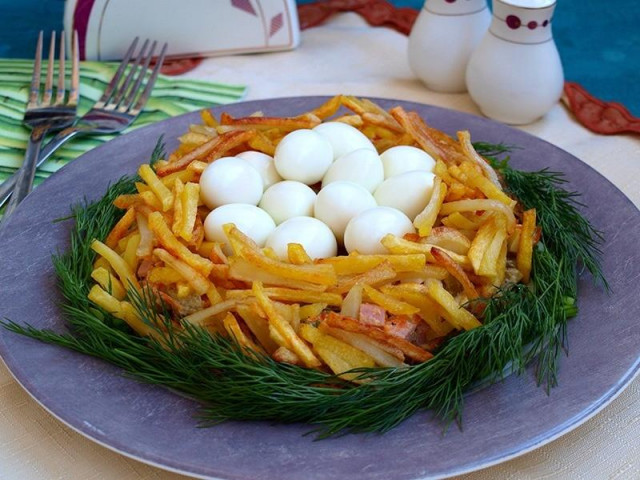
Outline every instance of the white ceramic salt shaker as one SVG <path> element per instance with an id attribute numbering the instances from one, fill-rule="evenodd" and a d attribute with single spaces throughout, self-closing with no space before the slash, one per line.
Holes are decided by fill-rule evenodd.
<path id="1" fill-rule="evenodd" d="M 416 20 L 409 37 L 408 53 L 410 66 L 415 74 L 429 89 L 441 92 L 454 93 L 466 91 L 465 78 L 465 71 L 470 55 L 488 29 L 492 17 L 485 0 L 427 0 Z"/>
<path id="2" fill-rule="evenodd" d="M 510 124 L 528 124 L 542 117 L 558 102 L 562 92 L 564 80 L 562 65 L 552 34 L 551 25 L 556 0 L 493 0 L 493 16 L 490 28 L 471 57 L 466 72 L 467 87 L 471 97 L 486 117 Z"/>

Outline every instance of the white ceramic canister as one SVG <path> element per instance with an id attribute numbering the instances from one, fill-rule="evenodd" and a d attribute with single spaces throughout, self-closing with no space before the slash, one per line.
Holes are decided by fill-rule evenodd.
<path id="1" fill-rule="evenodd" d="M 471 97 L 486 117 L 510 124 L 528 124 L 545 115 L 558 101 L 562 93 L 564 79 L 561 61 L 552 34 L 551 25 L 556 3 L 552 0 L 493 0 L 493 16 L 490 28 L 471 57 L 466 72 L 467 88 Z"/>
<path id="2" fill-rule="evenodd" d="M 410 66 L 418 78 L 431 90 L 450 93 L 466 92 L 465 70 L 471 54 L 489 27 L 491 17 L 486 0 L 427 0 L 418 16 L 410 34 L 408 52 Z"/>

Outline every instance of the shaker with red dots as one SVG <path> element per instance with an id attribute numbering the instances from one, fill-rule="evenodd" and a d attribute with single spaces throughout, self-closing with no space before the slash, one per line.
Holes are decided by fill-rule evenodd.
<path id="1" fill-rule="evenodd" d="M 562 63 L 551 32 L 552 18 L 555 8 L 555 0 L 493 0 L 493 15 L 490 27 L 469 61 L 466 72 L 466 83 L 470 95 L 485 116 L 510 124 L 529 124 L 544 116 L 560 99 L 564 81 Z"/>
<path id="2" fill-rule="evenodd" d="M 452 93 L 466 91 L 465 72 L 470 56 L 488 29 L 491 17 L 486 0 L 427 0 L 418 16 L 410 34 L 408 51 L 410 66 L 418 78 L 431 90 Z"/>

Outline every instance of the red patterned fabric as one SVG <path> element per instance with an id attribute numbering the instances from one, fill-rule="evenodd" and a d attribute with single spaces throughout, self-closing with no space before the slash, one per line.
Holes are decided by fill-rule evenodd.
<path id="1" fill-rule="evenodd" d="M 604 102 L 592 96 L 582 87 L 576 83 L 572 82 L 566 82 L 564 89 L 565 96 L 563 99 L 565 103 L 582 125 L 595 132 L 603 134 L 634 133 L 640 133 L 640 119 L 633 117 L 629 111 L 621 104 L 612 102 Z"/>
<path id="2" fill-rule="evenodd" d="M 203 58 L 199 57 L 195 57 L 193 58 L 171 59 L 166 60 L 163 65 L 161 69 L 161 73 L 172 76 L 176 76 L 185 73 L 194 69 L 202 62 Z"/>
<path id="3" fill-rule="evenodd" d="M 335 13 L 349 11 L 360 14 L 370 24 L 376 26 L 385 26 L 393 28 L 403 34 L 408 35 L 418 14 L 417 10 L 410 8 L 399 8 L 395 7 L 385 0 L 328 0 L 299 6 L 298 11 L 301 29 L 313 27 L 321 24 L 329 17 Z"/>

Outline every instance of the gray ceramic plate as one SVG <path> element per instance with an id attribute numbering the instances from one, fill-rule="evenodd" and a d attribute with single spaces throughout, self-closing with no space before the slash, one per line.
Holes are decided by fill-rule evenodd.
<path id="1" fill-rule="evenodd" d="M 9 368 L 26 390 L 57 418 L 93 440 L 119 452 L 157 466 L 197 476 L 226 479 L 376 479 L 393 480 L 448 476 L 477 469 L 517 456 L 542 445 L 576 427 L 611 401 L 638 372 L 640 353 L 639 251 L 640 214 L 627 198 L 602 176 L 569 154 L 530 135 L 478 117 L 429 106 L 388 100 L 379 100 L 385 108 L 397 104 L 420 112 L 435 126 L 453 134 L 457 129 L 469 129 L 474 139 L 523 146 L 513 154 L 514 165 L 524 170 L 546 167 L 567 173 L 569 188 L 582 192 L 589 219 L 607 236 L 604 270 L 614 293 L 609 296 L 586 279 L 580 281 L 580 314 L 569 324 L 570 354 L 560 362 L 559 385 L 548 395 L 536 385 L 532 371 L 467 395 L 463 431 L 453 427 L 443 436 L 443 425 L 428 412 L 417 414 L 386 435 L 350 435 L 319 442 L 305 435 L 310 426 L 263 423 L 227 423 L 208 429 L 197 428 L 196 403 L 163 389 L 140 384 L 122 376 L 119 370 L 103 362 L 0 330 L 0 351 Z M 0 234 L 0 316 L 57 330 L 64 329 L 50 256 L 53 252 L 67 250 L 71 222 L 51 223 L 69 213 L 69 206 L 84 198 L 99 199 L 109 184 L 123 175 L 134 173 L 140 163 L 147 160 L 159 136 L 163 133 L 169 149 L 176 147 L 176 138 L 190 123 L 199 121 L 196 113 L 155 124 L 105 144 L 71 163 L 35 190 L 18 209 Z M 321 104 L 322 97 L 307 97 L 240 103 L 222 108 L 237 116 L 260 110 L 270 115 L 297 114 Z"/>

